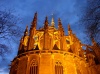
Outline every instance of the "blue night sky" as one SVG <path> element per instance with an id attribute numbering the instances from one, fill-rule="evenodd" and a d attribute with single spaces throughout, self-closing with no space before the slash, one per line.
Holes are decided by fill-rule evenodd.
<path id="1" fill-rule="evenodd" d="M 37 11 L 38 15 L 38 27 L 42 27 L 46 16 L 48 16 L 49 24 L 51 23 L 52 13 L 55 21 L 56 28 L 58 23 L 58 18 L 61 18 L 62 23 L 66 33 L 67 35 L 67 27 L 68 23 L 70 24 L 73 31 L 82 42 L 84 42 L 84 37 L 82 25 L 78 22 L 80 22 L 81 13 L 82 15 L 83 13 L 82 11 L 85 6 L 86 6 L 87 2 L 86 1 L 88 0 L 0 0 L 0 10 L 9 9 L 13 10 L 13 14 L 17 17 L 18 16 L 20 18 L 21 22 L 22 23 L 18 24 L 24 31 L 25 28 L 27 24 L 30 28 L 31 22 L 32 20 L 35 12 Z M 6 74 L 10 73 L 8 71 L 8 64 L 10 64 L 10 61 L 16 56 L 17 52 L 18 44 L 16 44 L 11 48 L 13 48 L 12 53 L 8 55 L 7 56 L 7 60 L 8 61 L 4 62 L 0 59 L 0 74 Z"/>

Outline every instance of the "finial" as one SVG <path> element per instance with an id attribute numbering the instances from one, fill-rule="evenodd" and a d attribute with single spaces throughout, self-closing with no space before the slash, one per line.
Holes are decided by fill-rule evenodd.
<path id="1" fill-rule="evenodd" d="M 48 18 L 47 15 L 45 21 L 48 21 Z"/>
<path id="2" fill-rule="evenodd" d="M 43 24 L 48 25 L 48 17 L 46 15 L 45 22 L 45 23 Z"/>
<path id="3" fill-rule="evenodd" d="M 36 21 L 37 19 L 37 11 L 34 15 L 34 17 L 33 21 Z"/>
<path id="4" fill-rule="evenodd" d="M 36 12 L 34 17 L 37 18 L 37 12 Z"/>
<path id="5" fill-rule="evenodd" d="M 69 23 L 68 25 L 68 35 L 69 35 L 73 34 Z"/>
<path id="6" fill-rule="evenodd" d="M 59 18 L 58 17 L 58 21 L 61 22 L 61 19 Z"/>
<path id="7" fill-rule="evenodd" d="M 47 28 L 48 26 L 48 20 L 47 16 L 46 16 L 44 24 L 44 28 Z"/>
<path id="8" fill-rule="evenodd" d="M 70 25 L 69 23 L 68 25 L 68 31 L 70 31 L 71 30 Z"/>
<path id="9" fill-rule="evenodd" d="M 59 17 L 58 22 L 58 26 L 61 27 L 62 27 L 61 19 Z"/>
<path id="10" fill-rule="evenodd" d="M 61 19 L 59 17 L 58 22 L 61 22 Z"/>
<path id="11" fill-rule="evenodd" d="M 58 29 L 61 33 L 62 31 L 61 36 L 65 35 L 64 34 L 64 31 L 61 21 L 60 17 L 58 20 Z"/>
<path id="12" fill-rule="evenodd" d="M 26 26 L 26 28 L 24 32 L 24 36 L 27 36 L 28 34 L 28 26 Z"/>
<path id="13" fill-rule="evenodd" d="M 54 18 L 52 16 L 51 22 L 51 26 L 54 27 L 55 25 Z"/>
<path id="14" fill-rule="evenodd" d="M 33 21 L 32 22 L 32 26 L 35 27 L 36 27 L 37 21 L 37 11 L 34 15 Z"/>

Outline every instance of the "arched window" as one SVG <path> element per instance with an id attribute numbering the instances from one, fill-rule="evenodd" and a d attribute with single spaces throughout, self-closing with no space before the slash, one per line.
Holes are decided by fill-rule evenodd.
<path id="1" fill-rule="evenodd" d="M 38 74 L 38 64 L 36 60 L 34 60 L 36 59 L 32 60 L 30 67 L 30 74 Z"/>
<path id="2" fill-rule="evenodd" d="M 56 62 L 55 67 L 55 74 L 63 74 L 63 67 L 61 62 Z"/>

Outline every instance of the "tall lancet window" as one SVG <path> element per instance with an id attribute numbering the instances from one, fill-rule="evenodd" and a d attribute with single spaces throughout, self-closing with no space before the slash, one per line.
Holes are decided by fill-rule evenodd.
<path id="1" fill-rule="evenodd" d="M 55 74 L 63 74 L 63 66 L 61 62 L 56 62 L 55 67 Z"/>
<path id="2" fill-rule="evenodd" d="M 30 67 L 30 74 L 38 74 L 38 64 L 36 60 L 34 60 L 36 59 L 32 60 Z"/>

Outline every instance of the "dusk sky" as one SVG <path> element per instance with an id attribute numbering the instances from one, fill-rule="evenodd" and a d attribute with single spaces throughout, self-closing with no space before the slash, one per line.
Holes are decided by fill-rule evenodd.
<path id="1" fill-rule="evenodd" d="M 61 18 L 62 23 L 66 33 L 67 35 L 67 27 L 68 23 L 70 24 L 73 31 L 82 42 L 84 42 L 84 37 L 82 25 L 79 23 L 81 19 L 80 18 L 82 13 L 83 15 L 83 10 L 85 9 L 82 9 L 86 6 L 87 2 L 86 1 L 88 0 L 0 0 L 0 10 L 9 9 L 13 10 L 13 14 L 17 17 L 18 16 L 20 18 L 21 22 L 22 23 L 18 24 L 24 31 L 25 28 L 27 24 L 30 27 L 32 19 L 33 19 L 35 11 L 36 12 L 38 13 L 38 22 L 37 26 L 40 27 L 42 27 L 46 16 L 48 16 L 49 24 L 51 23 L 52 13 L 54 18 L 54 19 L 56 27 L 57 27 L 58 22 L 58 18 Z M 9 74 L 8 69 L 8 64 L 10 64 L 10 61 L 15 57 L 17 53 L 17 49 L 19 44 L 16 45 L 12 47 L 13 49 L 11 54 L 7 55 L 7 60 L 8 61 L 4 62 L 0 59 L 0 74 Z"/>

